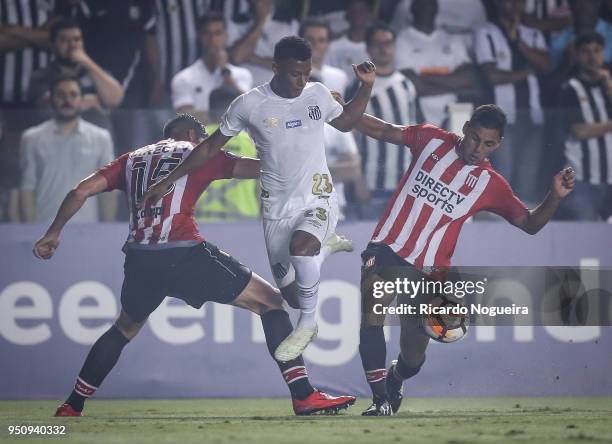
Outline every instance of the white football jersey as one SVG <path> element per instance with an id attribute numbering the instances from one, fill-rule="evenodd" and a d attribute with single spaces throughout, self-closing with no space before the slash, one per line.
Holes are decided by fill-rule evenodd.
<path id="1" fill-rule="evenodd" d="M 333 98 L 328 88 L 317 82 L 307 84 L 299 97 L 289 99 L 275 95 L 268 82 L 243 94 L 233 101 L 221 121 L 220 132 L 227 136 L 233 136 L 244 130 L 248 131 L 256 146 L 261 164 L 262 208 L 263 217 L 267 219 L 279 219 L 289 217 L 316 204 L 317 200 L 323 198 L 335 200 L 336 196 L 326 160 L 324 144 L 324 124 L 336 118 L 342 113 L 343 109 Z"/>

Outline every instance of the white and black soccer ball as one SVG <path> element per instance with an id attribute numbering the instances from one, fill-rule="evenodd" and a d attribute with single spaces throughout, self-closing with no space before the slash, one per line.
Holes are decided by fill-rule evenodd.
<path id="1" fill-rule="evenodd" d="M 421 325 L 425 333 L 431 338 L 442 343 L 450 343 L 455 342 L 463 338 L 467 333 L 469 322 L 469 314 L 425 314 L 421 316 Z M 435 296 L 430 305 L 438 307 L 454 307 L 461 304 L 454 302 L 443 296 Z"/>

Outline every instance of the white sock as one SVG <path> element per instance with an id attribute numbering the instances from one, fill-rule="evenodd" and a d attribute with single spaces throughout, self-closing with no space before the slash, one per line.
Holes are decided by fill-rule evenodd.
<path id="1" fill-rule="evenodd" d="M 330 247 L 326 245 L 322 245 L 322 246 L 318 255 L 313 257 L 316 259 L 319 269 L 321 268 L 323 263 L 332 253 L 332 251 Z"/>
<path id="2" fill-rule="evenodd" d="M 290 260 L 295 270 L 295 278 L 298 289 L 298 296 L 300 308 L 300 316 L 296 328 L 301 327 L 313 327 L 316 323 L 316 309 L 318 297 L 318 292 L 320 276 L 320 268 L 316 256 L 290 256 Z"/>

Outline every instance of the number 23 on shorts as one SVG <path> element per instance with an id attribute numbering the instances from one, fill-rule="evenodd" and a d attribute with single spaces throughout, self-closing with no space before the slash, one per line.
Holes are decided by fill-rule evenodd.
<path id="1" fill-rule="evenodd" d="M 317 207 L 316 210 L 316 217 L 322 221 L 326 221 L 327 219 L 327 210 L 323 208 Z M 314 211 L 315 210 L 306 210 L 304 214 L 305 218 L 311 218 L 315 216 Z"/>

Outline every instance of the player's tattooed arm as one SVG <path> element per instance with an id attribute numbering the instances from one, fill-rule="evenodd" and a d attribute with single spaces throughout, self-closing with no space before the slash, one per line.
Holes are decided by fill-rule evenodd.
<path id="1" fill-rule="evenodd" d="M 529 234 L 535 234 L 547 224 L 554 214 L 563 198 L 567 196 L 572 190 L 575 184 L 575 173 L 572 168 L 568 167 L 556 174 L 549 192 L 541 204 L 534 209 L 529 211 L 525 216 L 518 220 L 511 222 L 516 226 Z"/>
<path id="2" fill-rule="evenodd" d="M 359 88 L 354 98 L 348 104 L 344 105 L 344 109 L 341 115 L 329 123 L 340 131 L 347 132 L 353 129 L 363 114 L 367 106 L 376 76 L 376 67 L 372 62 L 367 61 L 357 66 L 353 65 L 353 69 L 357 78 L 361 83 Z"/>
<path id="3" fill-rule="evenodd" d="M 79 183 L 76 188 L 67 193 L 58 211 L 54 220 L 43 237 L 37 241 L 33 248 L 33 252 L 36 257 L 43 259 L 50 259 L 53 255 L 55 250 L 59 245 L 59 238 L 62 230 L 65 225 L 83 205 L 88 198 L 103 192 L 108 188 L 108 183 L 106 178 L 100 174 L 94 173 Z"/>
<path id="4" fill-rule="evenodd" d="M 153 205 L 158 202 L 172 184 L 181 177 L 201 167 L 219 151 L 231 137 L 223 135 L 218 128 L 212 135 L 201 142 L 194 148 L 190 155 L 169 174 L 162 180 L 149 187 L 138 206 L 140 208 L 146 206 L 147 202 Z"/>

